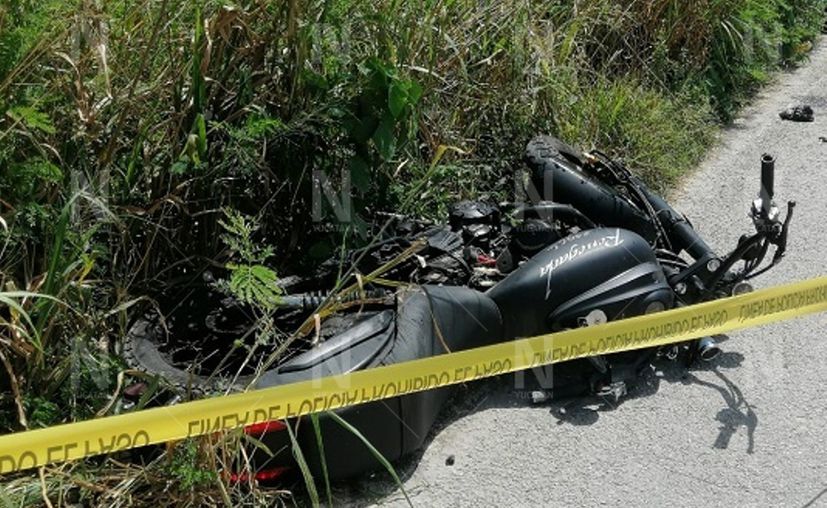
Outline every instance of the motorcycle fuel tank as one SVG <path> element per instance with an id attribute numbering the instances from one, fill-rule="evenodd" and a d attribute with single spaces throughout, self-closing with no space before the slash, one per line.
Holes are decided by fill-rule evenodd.
<path id="1" fill-rule="evenodd" d="M 645 240 L 634 232 L 617 228 L 597 228 L 583 231 L 560 240 L 531 258 L 487 293 L 501 309 L 506 336 L 512 338 L 523 337 L 612 320 L 670 308 L 673 302 L 673 293 L 651 248 Z"/>

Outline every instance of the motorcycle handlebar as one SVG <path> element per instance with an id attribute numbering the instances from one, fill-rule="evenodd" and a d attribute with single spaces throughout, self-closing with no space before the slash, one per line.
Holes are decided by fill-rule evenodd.
<path id="1" fill-rule="evenodd" d="M 763 188 L 771 200 L 774 196 L 774 185 L 775 157 L 770 154 L 763 154 L 761 161 L 761 182 L 762 190 Z"/>
<path id="2" fill-rule="evenodd" d="M 762 204 L 762 211 L 765 217 L 769 214 L 774 194 L 775 157 L 770 154 L 763 154 L 761 160 L 761 184 L 760 197 Z"/>

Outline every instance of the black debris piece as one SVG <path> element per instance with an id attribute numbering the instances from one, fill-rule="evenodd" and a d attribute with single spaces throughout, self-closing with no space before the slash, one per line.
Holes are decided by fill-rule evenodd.
<path id="1" fill-rule="evenodd" d="M 808 105 L 801 105 L 788 108 L 780 113 L 780 117 L 784 120 L 799 122 L 812 122 L 814 119 L 814 114 L 812 108 Z"/>

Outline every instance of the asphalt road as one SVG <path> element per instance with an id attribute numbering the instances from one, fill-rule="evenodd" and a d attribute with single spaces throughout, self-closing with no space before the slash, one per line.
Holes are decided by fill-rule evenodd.
<path id="1" fill-rule="evenodd" d="M 551 505 L 792 506 L 827 506 L 827 315 L 822 314 L 736 333 L 724 345 L 725 353 L 713 365 L 688 370 L 666 367 L 616 405 L 589 399 L 533 406 L 507 381 L 494 381 L 463 391 L 455 407 L 438 427 L 423 454 L 399 465 L 414 506 Z M 777 156 L 776 196 L 779 203 L 791 199 L 798 201 L 787 257 L 782 264 L 755 281 L 756 287 L 766 287 L 827 274 L 827 144 L 818 138 L 827 135 L 827 41 L 814 50 L 808 65 L 778 77 L 722 136 L 717 147 L 672 199 L 677 209 L 686 213 L 709 243 L 722 254 L 734 247 L 740 235 L 753 229 L 745 211 L 758 192 L 761 154 L 767 151 Z M 405 505 L 400 491 L 378 477 L 361 483 L 343 497 L 356 504 Z M 782 122 L 777 113 L 795 101 L 807 102 L 816 110 L 814 123 Z"/>

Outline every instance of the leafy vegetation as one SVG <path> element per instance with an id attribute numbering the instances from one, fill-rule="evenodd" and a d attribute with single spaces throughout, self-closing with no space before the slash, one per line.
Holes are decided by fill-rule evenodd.
<path id="1" fill-rule="evenodd" d="M 562 0 L 551 2 L 443 0 L 142 0 L 4 0 L 0 5 L 0 286 L 0 433 L 122 411 L 116 396 L 123 378 L 134 376 L 119 359 L 121 341 L 134 310 L 171 279 L 198 276 L 207 266 L 227 268 L 226 290 L 259 306 L 262 317 L 280 296 L 271 283 L 277 274 L 302 271 L 342 245 L 361 242 L 371 213 L 387 208 L 440 217 L 448 202 L 467 197 L 511 198 L 510 176 L 530 135 L 548 131 L 583 147 L 599 146 L 626 160 L 655 186 L 669 186 L 703 157 L 720 122 L 726 122 L 774 70 L 804 59 L 823 23 L 825 0 Z M 171 476 L 200 489 L 199 497 L 167 498 L 195 503 L 267 503 L 262 491 L 231 487 L 221 475 L 200 474 L 198 466 L 213 467 L 215 457 L 189 444 L 170 449 L 171 465 L 150 464 L 143 471 L 106 460 L 49 469 L 42 480 L 55 501 L 109 504 L 108 490 L 136 502 L 155 498 L 152 483 Z M 313 210 L 314 180 L 322 175 L 336 187 L 349 182 L 353 194 L 350 221 L 341 225 L 335 209 Z M 14 480 L 0 499 L 13 504 L 41 502 L 40 479 L 24 475 Z"/>

